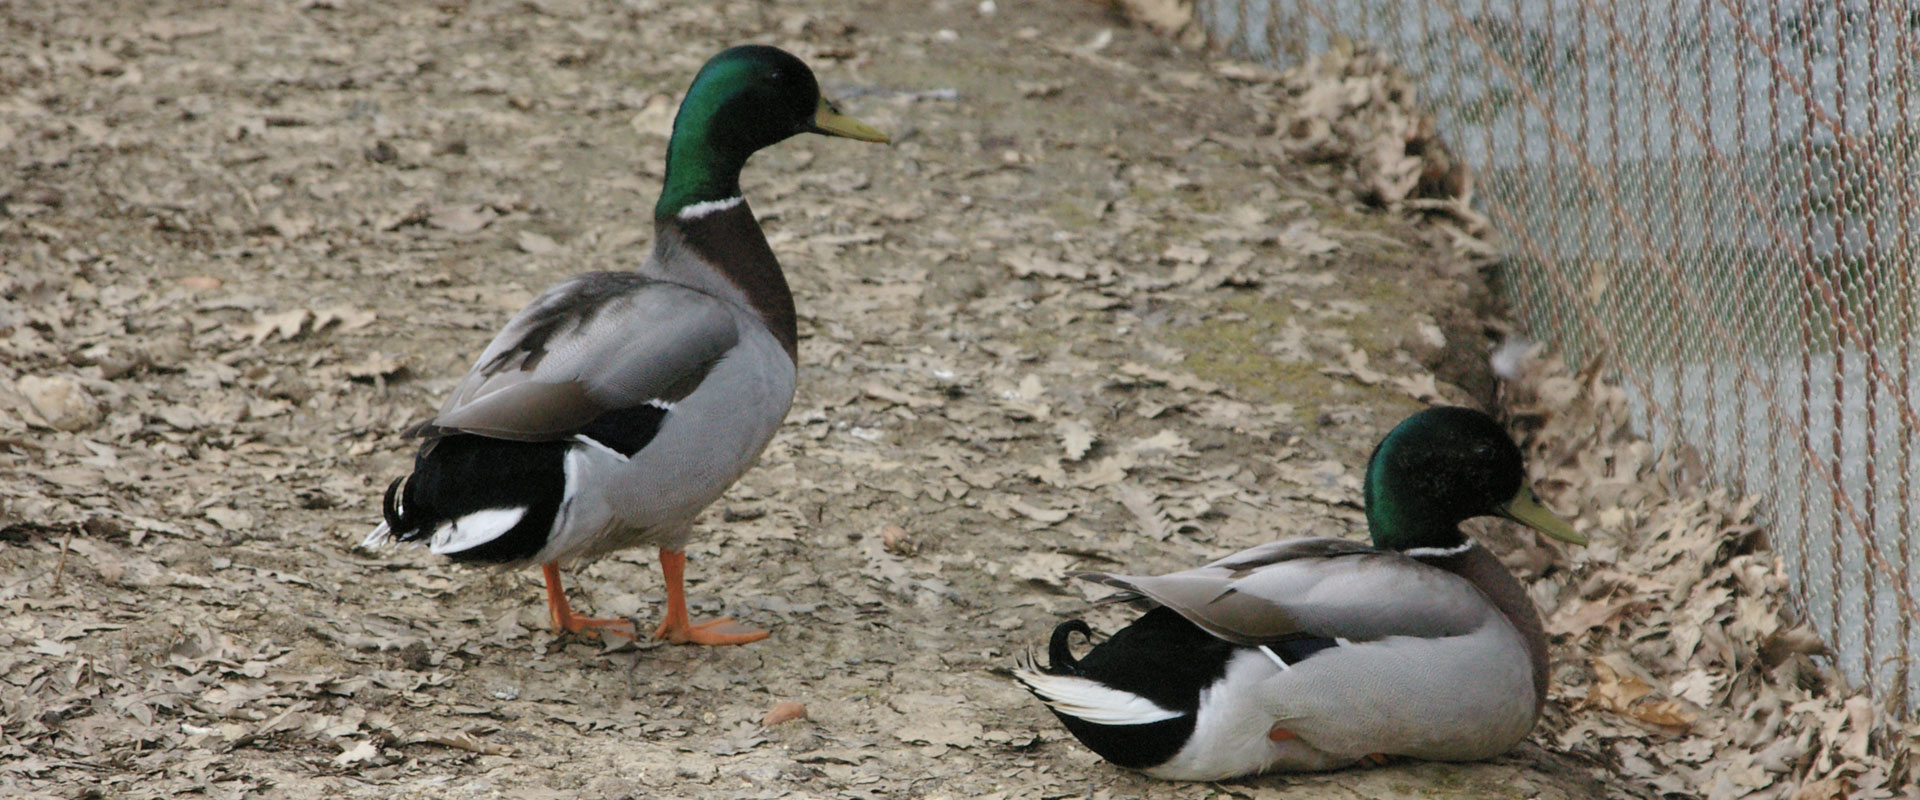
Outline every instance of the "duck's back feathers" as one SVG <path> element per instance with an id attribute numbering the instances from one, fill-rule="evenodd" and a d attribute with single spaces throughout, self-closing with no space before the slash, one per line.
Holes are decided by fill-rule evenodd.
<path id="1" fill-rule="evenodd" d="M 693 392 L 718 360 L 738 343 L 743 311 L 708 294 L 631 273 L 599 272 L 579 275 L 548 290 L 513 318 L 489 346 L 422 433 L 462 432 L 522 441 L 551 441 L 570 438 L 610 413 L 650 406 L 667 408 Z"/>
<path id="2" fill-rule="evenodd" d="M 1249 549 L 1198 568 L 1161 576 L 1134 576 L 1094 573 L 1080 576 L 1143 595 L 1177 613 L 1214 636 L 1235 644 L 1254 646 L 1307 636 L 1369 642 L 1391 636 L 1438 637 L 1464 634 L 1483 626 L 1494 611 L 1484 595 L 1465 579 L 1398 553 L 1382 551 L 1343 539 L 1322 538 L 1284 541 Z"/>

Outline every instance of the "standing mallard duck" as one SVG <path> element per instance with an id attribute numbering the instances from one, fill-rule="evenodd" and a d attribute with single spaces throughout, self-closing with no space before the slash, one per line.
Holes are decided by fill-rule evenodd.
<path id="1" fill-rule="evenodd" d="M 1051 635 L 1048 667 L 1025 664 L 1014 673 L 1086 745 L 1114 763 L 1167 779 L 1218 780 L 1270 771 L 1325 770 L 1392 755 L 1437 760 L 1477 760 L 1502 754 L 1527 736 L 1545 703 L 1548 673 L 1545 636 L 1525 590 L 1494 556 L 1459 530 L 1459 522 L 1482 515 L 1506 516 L 1562 541 L 1584 545 L 1586 538 L 1539 505 L 1526 484 L 1521 452 L 1496 421 L 1477 410 L 1443 407 L 1421 410 L 1383 438 L 1370 458 L 1363 490 L 1373 547 L 1337 538 L 1307 538 L 1254 547 L 1196 569 L 1155 577 L 1081 575 L 1154 601 L 1157 607 L 1076 661 L 1069 648 L 1072 633 L 1092 634 L 1084 621 L 1065 621 Z"/>
<path id="2" fill-rule="evenodd" d="M 426 540 L 432 552 L 465 562 L 542 565 L 554 627 L 571 632 L 595 628 L 635 636 L 631 621 L 578 616 L 567 606 L 558 566 L 635 545 L 656 545 L 666 585 L 667 611 L 656 637 L 679 643 L 740 644 L 768 635 L 724 619 L 695 624 L 689 620 L 683 589 L 684 551 L 695 517 L 748 469 L 781 424 L 795 395 L 797 322 L 790 292 L 774 254 L 739 190 L 739 172 L 753 153 L 804 131 L 885 143 L 886 135 L 837 111 L 821 94 L 812 71 L 792 54 L 769 46 L 739 46 L 714 55 L 696 75 L 674 121 L 651 255 L 635 271 L 582 274 L 548 289 L 507 323 L 434 418 L 413 432 L 425 437 L 411 475 L 394 481 L 384 497 L 384 521 L 363 544 Z"/>

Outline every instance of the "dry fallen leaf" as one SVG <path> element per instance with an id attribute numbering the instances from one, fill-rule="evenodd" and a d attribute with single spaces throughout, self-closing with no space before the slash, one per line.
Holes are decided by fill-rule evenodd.
<path id="1" fill-rule="evenodd" d="M 265 220 L 269 228 L 280 237 L 290 240 L 302 238 L 312 232 L 316 226 L 316 220 L 312 215 L 289 212 L 286 208 L 276 207 L 267 212 Z"/>
<path id="2" fill-rule="evenodd" d="M 1066 510 L 1047 508 L 1031 504 L 1019 499 L 1007 500 L 1007 507 L 1025 517 L 1044 524 L 1051 525 L 1064 521 L 1071 516 L 1071 512 Z"/>
<path id="3" fill-rule="evenodd" d="M 1603 708 L 1618 713 L 1631 715 L 1631 709 L 1654 691 L 1653 687 L 1640 677 L 1637 668 L 1632 666 L 1625 656 L 1615 653 L 1593 659 L 1590 664 L 1594 672 L 1594 679 L 1588 690 L 1586 703 L 1593 707 Z"/>
<path id="4" fill-rule="evenodd" d="M 1118 368 L 1121 374 L 1163 384 L 1177 390 L 1210 393 L 1219 391 L 1219 385 L 1190 375 L 1135 362 L 1125 362 Z"/>
<path id="5" fill-rule="evenodd" d="M 369 352 L 362 360 L 345 366 L 345 373 L 351 378 L 357 380 L 374 380 L 399 374 L 406 369 L 406 365 L 379 351 Z"/>
<path id="6" fill-rule="evenodd" d="M 405 740 L 407 744 L 435 744 L 460 750 L 487 755 L 510 755 L 512 751 L 502 745 L 482 739 L 464 730 L 450 733 L 434 732 L 425 732 L 413 735 Z M 350 753 L 343 753 L 336 761 L 347 758 Z M 363 745 L 371 745 L 363 741 Z"/>
<path id="7" fill-rule="evenodd" d="M 202 511 L 206 517 L 227 530 L 236 532 L 245 531 L 253 525 L 254 520 L 252 515 L 244 511 L 235 510 L 227 507 L 215 506 Z"/>
<path id="8" fill-rule="evenodd" d="M 236 333 L 239 337 L 249 339 L 256 345 L 261 344 L 274 337 L 290 341 L 298 337 L 312 319 L 312 311 L 302 308 L 278 313 L 255 312 L 253 316 L 254 323 L 236 328 Z"/>
<path id="9" fill-rule="evenodd" d="M 1123 482 L 1112 485 L 1112 494 L 1139 522 L 1141 532 L 1152 539 L 1164 541 L 1172 536 L 1174 527 L 1165 510 L 1159 504 L 1153 494 L 1138 486 Z"/>
<path id="10" fill-rule="evenodd" d="M 1179 33 L 1192 21 L 1195 11 L 1193 0 L 1119 0 L 1129 17 L 1148 26 L 1161 35 L 1174 35 Z"/>
<path id="11" fill-rule="evenodd" d="M 1854 797 L 1854 786 L 1847 776 L 1843 775 L 1809 782 L 1801 785 L 1792 794 L 1790 800 L 1847 800 Z"/>
<path id="12" fill-rule="evenodd" d="M 1593 628 L 1611 625 L 1619 621 L 1622 616 L 1635 602 L 1630 598 L 1603 598 L 1602 600 L 1564 607 L 1547 621 L 1545 628 L 1548 633 L 1556 636 L 1583 633 Z"/>
<path id="13" fill-rule="evenodd" d="M 912 556 L 917 549 L 909 537 L 905 528 L 897 525 L 884 526 L 881 532 L 883 548 L 889 552 L 902 556 Z"/>
<path id="14" fill-rule="evenodd" d="M 1085 457 L 1097 439 L 1097 435 L 1087 426 L 1078 420 L 1063 418 L 1056 422 L 1055 428 L 1067 461 L 1078 461 Z"/>
<path id="15" fill-rule="evenodd" d="M 334 763 L 341 766 L 346 766 L 362 762 L 375 761 L 380 759 L 379 749 L 369 740 L 361 740 L 348 747 L 339 755 L 334 758 Z"/>
<path id="16" fill-rule="evenodd" d="M 349 332 L 362 329 L 372 324 L 377 318 L 377 312 L 370 309 L 360 309 L 347 306 L 335 306 L 313 312 L 312 331 L 319 332 L 337 324 L 336 331 Z"/>
<path id="17" fill-rule="evenodd" d="M 768 711 L 761 721 L 762 727 L 772 727 L 789 721 L 807 718 L 808 713 L 805 705 L 797 701 L 788 700 L 777 703 Z"/>
<path id="18" fill-rule="evenodd" d="M 538 256 L 550 255 L 559 252 L 562 248 L 553 238 L 533 231 L 522 231 L 516 234 L 515 243 L 525 253 Z"/>
<path id="19" fill-rule="evenodd" d="M 1282 246 L 1302 255 L 1320 255 L 1333 252 L 1339 248 L 1338 242 L 1319 233 L 1319 225 L 1311 221 L 1300 221 L 1292 224 L 1281 231 L 1277 240 Z"/>
<path id="20" fill-rule="evenodd" d="M 21 376 L 15 383 L 15 390 L 26 399 L 33 412 L 48 426 L 56 430 L 72 432 L 90 428 L 102 419 L 103 413 L 98 403 L 77 380 L 64 376 L 45 376 L 28 374 Z"/>
<path id="21" fill-rule="evenodd" d="M 1126 446 L 1129 451 L 1136 453 L 1165 453 L 1179 457 L 1191 457 L 1196 455 L 1189 438 L 1170 428 L 1165 428 L 1151 436 L 1137 439 Z"/>
<path id="22" fill-rule="evenodd" d="M 491 207 L 475 204 L 450 204 L 437 206 L 430 210 L 427 221 L 429 225 L 456 234 L 471 234 L 477 232 L 488 225 L 499 216 Z"/>
<path id="23" fill-rule="evenodd" d="M 937 407 L 943 404 L 942 400 L 916 395 L 879 384 L 869 384 L 862 388 L 865 395 L 872 398 L 918 410 Z"/>

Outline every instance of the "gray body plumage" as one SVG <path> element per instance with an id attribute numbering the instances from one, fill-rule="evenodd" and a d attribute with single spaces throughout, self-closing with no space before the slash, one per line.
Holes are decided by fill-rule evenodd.
<path id="1" fill-rule="evenodd" d="M 662 224 L 652 254 L 636 273 L 585 273 L 553 286 L 513 317 L 487 347 L 426 428 L 438 432 L 463 432 L 518 441 L 566 441 L 604 412 L 650 404 L 666 411 L 651 439 L 631 457 L 583 438 L 566 452 L 566 495 L 543 548 L 531 557 L 508 564 L 570 562 L 641 544 L 680 550 L 691 534 L 693 520 L 751 466 L 783 421 L 795 394 L 796 364 L 738 286 L 680 242 L 677 228 Z M 368 540 L 373 544 L 387 532 L 384 523 Z"/>
<path id="2" fill-rule="evenodd" d="M 1297 636 L 1331 637 L 1342 642 L 1284 669 L 1251 649 L 1235 654 L 1223 679 L 1204 694 L 1192 738 L 1173 759 L 1144 771 L 1161 778 L 1212 781 L 1256 772 L 1325 770 L 1348 765 L 1374 753 L 1432 760 L 1479 760 L 1503 753 L 1527 735 L 1539 714 L 1533 660 L 1525 635 L 1490 593 L 1460 574 L 1402 554 L 1339 539 L 1302 539 L 1257 546 L 1198 568 L 1159 576 L 1092 574 L 1081 576 L 1139 594 L 1171 609 L 1214 636 L 1250 648 Z M 1494 561 L 1484 549 L 1472 545 L 1448 558 Z M 1267 731 L 1282 728 L 1298 738 L 1269 740 Z"/>

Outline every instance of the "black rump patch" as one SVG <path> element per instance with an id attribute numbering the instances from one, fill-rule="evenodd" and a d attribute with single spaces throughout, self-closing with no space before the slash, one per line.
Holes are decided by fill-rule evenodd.
<path id="1" fill-rule="evenodd" d="M 1100 756 L 1122 767 L 1141 769 L 1163 764 L 1177 754 L 1193 733 L 1201 690 L 1220 680 L 1237 646 L 1214 637 L 1170 609 L 1160 607 L 1149 612 L 1077 660 L 1072 660 L 1067 648 L 1072 633 L 1090 633 L 1085 623 L 1074 619 L 1057 626 L 1049 647 L 1050 664 L 1044 669 L 1049 674 L 1087 678 L 1109 687 L 1144 697 L 1169 710 L 1183 712 L 1180 716 L 1164 721 L 1135 725 L 1103 725 L 1055 712 L 1071 733 Z"/>
<path id="2" fill-rule="evenodd" d="M 514 527 L 485 543 L 446 556 L 460 562 L 508 563 L 532 558 L 545 546 L 565 491 L 564 454 L 573 442 L 521 442 L 488 438 L 472 434 L 455 434 L 431 441 L 421 448 L 412 474 L 390 487 L 383 511 L 396 541 L 426 541 L 439 526 L 474 512 L 525 506 L 526 512 Z"/>
<path id="3" fill-rule="evenodd" d="M 654 405 L 641 405 L 632 408 L 610 411 L 602 414 L 587 426 L 579 431 L 579 435 L 599 443 L 627 457 L 631 457 L 645 447 L 657 434 L 662 423 L 670 411 L 665 408 Z"/>
<path id="4" fill-rule="evenodd" d="M 461 562 L 509 563 L 533 558 L 547 543 L 555 520 L 566 501 L 566 452 L 580 444 L 572 439 L 543 442 L 510 441 L 466 433 L 445 433 L 423 445 L 416 457 L 413 474 L 391 484 L 383 501 L 383 513 L 397 541 L 413 542 L 429 539 L 441 525 L 478 511 L 518 507 L 528 509 L 515 526 L 493 540 L 446 556 Z M 652 441 L 670 410 L 652 404 L 604 413 L 577 433 L 629 458 Z"/>

